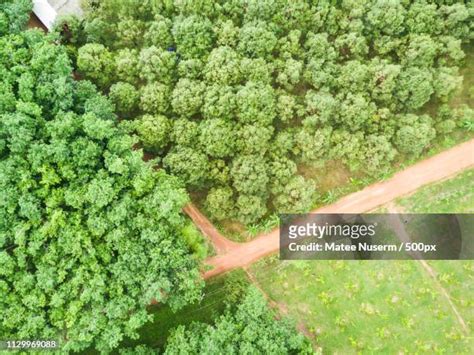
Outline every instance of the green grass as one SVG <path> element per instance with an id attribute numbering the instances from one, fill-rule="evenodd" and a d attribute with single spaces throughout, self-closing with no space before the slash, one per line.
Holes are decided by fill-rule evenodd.
<path id="1" fill-rule="evenodd" d="M 399 199 L 395 202 L 406 211 L 414 213 L 447 213 L 451 212 L 462 213 L 474 213 L 474 169 L 470 169 L 460 174 L 453 178 L 434 184 L 422 188 L 416 191 L 413 195 Z"/>
<path id="2" fill-rule="evenodd" d="M 464 354 L 470 353 L 472 342 L 472 334 L 465 337 L 447 301 L 441 294 L 433 281 L 422 268 L 420 264 L 412 261 L 350 261 L 319 261 L 271 262 L 266 263 L 253 265 L 252 271 L 263 289 L 277 302 L 286 305 L 291 316 L 300 321 L 314 334 L 316 345 L 322 347 L 324 353 L 338 354 L 369 353 L 379 353 L 383 354 L 437 352 Z M 453 282 L 458 288 L 458 294 L 471 290 L 472 286 L 464 288 L 459 282 Z M 469 294 L 460 299 L 465 305 L 463 311 L 469 311 Z M 467 276 L 455 268 L 456 274 L 463 281 Z"/>

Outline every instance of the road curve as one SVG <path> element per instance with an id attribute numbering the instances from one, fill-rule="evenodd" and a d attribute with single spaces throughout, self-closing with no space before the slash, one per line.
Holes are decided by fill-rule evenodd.
<path id="1" fill-rule="evenodd" d="M 474 166 L 474 139 L 473 139 L 420 162 L 397 173 L 391 178 L 385 181 L 371 185 L 358 192 L 346 196 L 333 204 L 311 211 L 311 213 L 362 213 L 372 210 L 397 198 L 408 194 L 425 185 L 450 177 L 461 171 Z M 208 278 L 239 267 L 245 267 L 263 257 L 279 250 L 279 230 L 276 229 L 268 233 L 259 236 L 253 240 L 246 243 L 236 245 L 223 254 L 207 259 L 205 263 L 213 268 L 204 273 L 204 278 Z"/>

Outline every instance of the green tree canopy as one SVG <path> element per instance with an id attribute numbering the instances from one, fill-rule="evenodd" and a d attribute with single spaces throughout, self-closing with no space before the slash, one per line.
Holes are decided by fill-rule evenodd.
<path id="1" fill-rule="evenodd" d="M 276 320 L 274 314 L 268 307 L 264 298 L 256 288 L 251 287 L 235 311 L 228 311 L 217 319 L 213 325 L 194 323 L 189 327 L 181 326 L 174 330 L 168 339 L 165 354 L 187 353 L 192 354 L 214 354 L 218 353 L 235 354 L 247 353 L 260 354 L 287 354 L 291 353 L 306 354 L 313 353 L 310 343 L 305 337 L 296 331 L 293 324 L 288 319 Z"/>
<path id="2" fill-rule="evenodd" d="M 194 244 L 182 231 L 185 220 L 180 210 L 189 199 L 180 183 L 174 178 L 142 161 L 142 152 L 132 150 L 136 140 L 118 123 L 108 100 L 97 93 L 93 85 L 86 81 L 74 82 L 66 50 L 38 31 L 28 31 L 0 37 L 0 72 L 9 74 L 2 75 L 0 89 L 7 92 L 0 101 L 0 266 L 0 338 L 5 339 L 60 339 L 63 351 L 81 350 L 93 344 L 100 350 L 107 351 L 117 346 L 125 336 L 135 337 L 137 329 L 150 319 L 145 307 L 153 299 L 170 304 L 174 309 L 200 298 L 201 284 Z M 94 44 L 83 48 L 82 52 L 100 64 L 93 73 L 104 85 L 103 57 L 110 59 L 103 46 Z"/>

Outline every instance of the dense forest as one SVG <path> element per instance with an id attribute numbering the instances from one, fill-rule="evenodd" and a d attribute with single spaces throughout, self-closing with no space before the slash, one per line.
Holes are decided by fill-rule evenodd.
<path id="1" fill-rule="evenodd" d="M 464 63 L 463 45 L 473 38 L 473 3 L 468 1 L 347 0 L 339 1 L 232 0 L 172 1 L 105 0 L 88 2 L 85 19 L 67 18 L 56 28 L 73 59 L 79 75 L 96 83 L 113 101 L 119 114 L 139 136 L 142 148 L 156 156 L 159 165 L 185 182 L 189 191 L 203 193 L 207 212 L 216 220 L 235 219 L 248 224 L 259 220 L 271 211 L 288 212 L 308 211 L 314 204 L 318 194 L 314 182 L 304 177 L 299 170 L 302 165 L 320 167 L 329 161 L 342 162 L 352 171 L 375 177 L 383 175 L 395 160 L 413 159 L 423 153 L 437 136 L 448 134 L 459 127 L 472 127 L 473 110 L 466 106 L 452 109 L 446 103 L 463 82 L 459 70 Z M 436 109 L 426 110 L 427 104 L 434 104 Z"/>
<path id="2" fill-rule="evenodd" d="M 136 141 L 124 127 L 118 125 L 112 102 L 97 92 L 93 84 L 87 81 L 74 81 L 70 61 L 64 48 L 39 31 L 22 31 L 31 9 L 29 0 L 23 8 L 19 2 L 0 3 L 0 176 L 0 339 L 61 339 L 64 351 L 84 349 L 94 340 L 98 349 L 106 350 L 115 347 L 125 335 L 133 337 L 137 329 L 149 319 L 145 306 L 153 299 L 178 307 L 201 298 L 202 281 L 199 275 L 199 256 L 201 241 L 191 240 L 186 230 L 187 221 L 180 211 L 189 198 L 180 182 L 163 171 L 156 172 L 150 163 L 143 162 L 141 151 L 132 149 Z"/>

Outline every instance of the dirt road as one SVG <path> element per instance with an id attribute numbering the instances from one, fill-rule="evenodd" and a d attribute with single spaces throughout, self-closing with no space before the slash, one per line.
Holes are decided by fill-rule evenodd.
<path id="1" fill-rule="evenodd" d="M 198 210 L 194 204 L 190 203 L 183 208 L 184 212 L 192 219 L 194 223 L 200 230 L 211 242 L 214 248 L 217 255 L 225 254 L 227 252 L 239 246 L 240 244 L 229 240 L 223 236 L 205 216 Z"/>
<path id="2" fill-rule="evenodd" d="M 418 163 L 396 174 L 389 180 L 369 186 L 361 191 L 348 195 L 335 203 L 312 211 L 312 213 L 362 213 L 372 210 L 397 198 L 408 194 L 423 186 L 449 177 L 461 171 L 474 166 L 474 139 Z M 214 268 L 204 274 L 205 279 L 239 267 L 244 267 L 267 255 L 274 253 L 279 250 L 279 232 L 277 228 L 269 233 L 260 236 L 250 242 L 234 245 L 225 253 L 208 259 L 206 263 Z"/>

